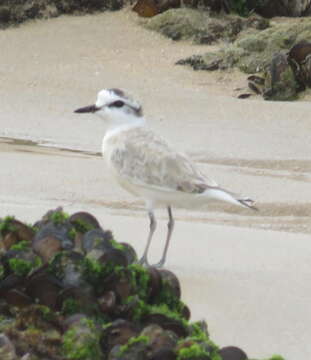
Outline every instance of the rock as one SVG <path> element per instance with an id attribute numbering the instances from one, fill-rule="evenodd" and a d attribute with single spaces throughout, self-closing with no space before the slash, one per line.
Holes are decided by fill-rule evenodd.
<path id="1" fill-rule="evenodd" d="M 226 346 L 228 347 L 224 347 L 219 350 L 219 355 L 221 356 L 222 360 L 247 360 L 248 358 L 245 352 L 241 349 L 237 347 L 233 346 Z"/>
<path id="2" fill-rule="evenodd" d="M 297 94 L 298 84 L 295 78 L 295 75 L 292 69 L 287 60 L 287 56 L 283 53 L 277 53 L 273 58 L 270 66 L 267 72 L 265 83 L 264 91 L 263 95 L 266 100 L 291 100 L 296 98 Z"/>
<path id="3" fill-rule="evenodd" d="M 311 0 L 283 0 L 265 1 L 260 3 L 256 0 L 247 0 L 248 8 L 253 8 L 260 14 L 266 17 L 270 18 L 276 16 L 287 16 L 294 17 L 305 16 L 310 14 L 311 6 Z"/>
<path id="4" fill-rule="evenodd" d="M 0 334 L 0 356 L 1 360 L 16 360 L 17 358 L 14 345 L 12 343 L 9 338 L 5 335 L 4 334 Z"/>
<path id="5" fill-rule="evenodd" d="M 5 0 L 1 2 L 0 11 L 0 28 L 4 28 L 10 25 L 19 24 L 27 20 L 37 18 L 49 18 L 58 16 L 65 13 L 67 14 L 72 13 L 88 13 L 96 11 L 113 10 L 119 10 L 123 5 L 123 0 L 108 0 L 104 1 L 100 0 L 92 0 L 88 1 L 84 0 L 34 0 L 30 1 L 12 0 Z"/>
<path id="6" fill-rule="evenodd" d="M 278 23 L 264 30 L 258 32 L 250 28 L 239 33 L 237 40 L 233 44 L 224 46 L 217 52 L 211 52 L 201 55 L 192 56 L 188 58 L 179 60 L 177 64 L 185 65 L 186 64 L 191 66 L 196 70 L 208 70 L 227 69 L 232 67 L 236 67 L 248 74 L 264 72 L 271 63 L 274 54 L 282 50 L 289 50 L 297 43 L 305 39 L 311 38 L 311 18 L 305 18 L 296 23 L 286 21 L 283 23 Z"/>
<path id="7" fill-rule="evenodd" d="M 236 39 L 238 35 L 244 28 L 258 26 L 259 17 L 256 17 L 257 21 L 247 21 L 236 15 L 228 15 L 220 17 L 211 17 L 208 12 L 187 8 L 180 8 L 178 9 L 171 9 L 142 22 L 145 27 L 151 30 L 156 31 L 174 40 L 190 40 L 196 43 L 205 44 L 209 44 L 218 40 L 223 39 L 230 42 Z M 260 27 L 266 27 L 262 23 Z M 264 21 L 267 26 L 268 22 Z"/>
<path id="8" fill-rule="evenodd" d="M 302 40 L 293 46 L 290 50 L 288 54 L 288 61 L 292 66 L 294 70 L 297 79 L 301 87 L 301 90 L 303 90 L 307 87 L 311 87 L 311 43 L 305 40 Z"/>

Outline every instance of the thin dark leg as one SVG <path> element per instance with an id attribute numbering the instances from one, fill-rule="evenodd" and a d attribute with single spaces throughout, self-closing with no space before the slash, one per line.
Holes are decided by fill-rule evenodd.
<path id="1" fill-rule="evenodd" d="M 139 262 L 139 264 L 149 266 L 147 257 L 148 255 L 149 248 L 151 243 L 152 237 L 156 229 L 157 223 L 154 214 L 152 210 L 149 210 L 148 213 L 150 220 L 150 229 L 148 237 L 146 246 L 142 257 Z"/>
<path id="2" fill-rule="evenodd" d="M 159 263 L 155 264 L 154 266 L 158 267 L 162 267 L 165 263 L 171 237 L 174 227 L 174 219 L 172 215 L 172 211 L 170 206 L 167 207 L 169 217 L 168 226 L 168 230 L 167 237 L 163 254 L 161 259 Z"/>

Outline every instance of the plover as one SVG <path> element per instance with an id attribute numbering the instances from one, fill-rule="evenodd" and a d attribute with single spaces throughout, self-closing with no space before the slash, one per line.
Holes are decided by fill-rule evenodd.
<path id="1" fill-rule="evenodd" d="M 252 199 L 240 197 L 218 186 L 216 182 L 205 176 L 187 156 L 177 151 L 162 138 L 146 127 L 141 105 L 120 89 L 103 89 L 98 93 L 96 103 L 92 105 L 76 109 L 75 113 L 94 113 L 108 122 L 109 126 L 103 139 L 102 148 L 102 153 L 109 170 L 122 187 L 144 200 L 150 221 L 150 227 L 146 245 L 140 264 L 149 265 L 148 258 L 148 251 L 157 225 L 154 213 L 154 207 L 163 206 L 167 208 L 169 221 L 166 241 L 161 260 L 153 266 L 162 267 L 166 260 L 168 249 L 174 226 L 174 219 L 172 213 L 172 206 L 195 205 L 208 202 L 213 199 L 220 200 L 244 207 L 255 209 Z"/>

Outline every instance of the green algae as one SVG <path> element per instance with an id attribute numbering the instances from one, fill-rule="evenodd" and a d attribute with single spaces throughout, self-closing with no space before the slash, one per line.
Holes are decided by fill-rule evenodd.
<path id="1" fill-rule="evenodd" d="M 142 266 L 138 264 L 131 264 L 126 268 L 129 270 L 130 276 L 130 280 L 131 286 L 134 292 L 138 295 L 140 299 L 146 301 L 149 295 L 149 292 L 150 276 L 147 270 Z"/>
<path id="2" fill-rule="evenodd" d="M 52 221 L 54 225 L 60 225 L 66 223 L 69 217 L 69 215 L 63 211 L 61 210 L 56 210 L 58 211 L 53 211 L 48 217 L 50 221 Z"/>
<path id="3" fill-rule="evenodd" d="M 77 232 L 83 233 L 83 234 L 87 232 L 96 228 L 95 226 L 90 224 L 86 222 L 81 219 L 76 219 L 72 221 L 71 222 Z"/>
<path id="4" fill-rule="evenodd" d="M 99 344 L 99 335 L 95 325 L 93 321 L 89 319 L 81 319 L 80 324 L 66 331 L 63 337 L 63 341 L 62 348 L 63 353 L 66 358 L 72 360 L 98 360 L 102 359 L 102 355 Z"/>
<path id="5" fill-rule="evenodd" d="M 21 276 L 23 277 L 28 275 L 28 273 L 32 270 L 33 266 L 33 264 L 29 261 L 17 258 L 13 258 L 9 259 L 9 266 L 10 268 L 16 275 Z"/>
<path id="6" fill-rule="evenodd" d="M 16 244 L 11 246 L 10 249 L 11 250 L 18 250 L 23 251 L 29 249 L 31 244 L 27 241 L 25 240 L 23 240 L 21 241 Z"/>
<path id="7" fill-rule="evenodd" d="M 0 220 L 0 234 L 3 235 L 4 235 L 9 232 L 13 232 L 16 230 L 13 224 L 12 223 L 13 220 L 15 220 L 15 217 L 13 216 L 6 216 L 5 218 L 1 219 Z"/>
<path id="8" fill-rule="evenodd" d="M 62 304 L 62 308 L 61 310 L 62 314 L 67 315 L 71 315 L 80 312 L 81 308 L 77 300 L 71 297 L 65 299 Z"/>
<path id="9" fill-rule="evenodd" d="M 128 342 L 125 345 L 121 346 L 119 355 L 121 356 L 125 353 L 128 352 L 131 347 L 139 343 L 141 344 L 148 345 L 150 341 L 149 337 L 147 336 L 141 335 L 139 336 L 130 338 Z"/>
<path id="10" fill-rule="evenodd" d="M 183 348 L 178 351 L 177 360 L 197 359 L 203 360 L 206 359 L 206 360 L 209 359 L 209 353 L 203 349 L 201 345 L 197 344 L 194 344 L 189 347 L 187 347 Z M 220 356 L 219 359 L 221 359 Z"/>
<path id="11" fill-rule="evenodd" d="M 216 52 L 193 56 L 176 62 L 182 65 L 190 65 L 196 70 L 205 70 L 228 69 L 235 67 L 248 74 L 253 73 L 263 72 L 270 64 L 274 55 L 283 50 L 287 51 L 296 43 L 302 40 L 311 39 L 311 18 L 305 18 L 296 23 L 291 22 L 275 23 L 269 28 L 259 31 L 253 29 L 249 29 L 241 32 L 236 40 L 231 44 L 222 46 L 220 50 Z M 210 66 L 214 61 L 218 61 L 218 66 Z"/>

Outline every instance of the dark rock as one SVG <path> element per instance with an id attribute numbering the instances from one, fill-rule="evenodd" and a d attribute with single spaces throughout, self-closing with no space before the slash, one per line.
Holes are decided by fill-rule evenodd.
<path id="1" fill-rule="evenodd" d="M 11 19 L 11 11 L 9 7 L 7 6 L 1 6 L 0 9 L 0 24 L 8 24 Z"/>
<path id="2" fill-rule="evenodd" d="M 268 70 L 266 75 L 264 91 L 263 95 L 266 100 L 281 100 L 281 101 L 294 99 L 297 95 L 298 84 L 295 78 L 295 75 L 292 69 L 287 60 L 287 56 L 283 53 L 277 53 L 274 57 Z"/>
<path id="3" fill-rule="evenodd" d="M 255 83 L 251 81 L 249 81 L 248 84 L 249 89 L 253 91 L 256 94 L 260 94 L 262 93 L 262 89 Z"/>
<path id="4" fill-rule="evenodd" d="M 296 1 L 288 0 L 279 0 L 258 2 L 257 0 L 248 0 L 247 3 L 249 8 L 255 8 L 256 12 L 264 16 L 269 18 L 277 16 L 283 16 L 296 17 L 308 15 L 310 14 L 311 0 L 294 0 Z"/>
<path id="5" fill-rule="evenodd" d="M 305 87 L 310 87 L 311 85 L 311 43 L 305 40 L 302 40 L 293 46 L 290 50 L 288 54 L 288 60 L 292 67 L 295 73 L 297 79 L 301 87 L 301 91 L 305 89 Z"/>
<path id="6" fill-rule="evenodd" d="M 247 360 L 248 358 L 245 352 L 241 349 L 237 347 L 233 346 L 226 346 L 228 347 L 224 347 L 219 350 L 219 355 L 221 356 L 222 360 Z"/>
<path id="7" fill-rule="evenodd" d="M 123 345 L 127 343 L 129 339 L 138 335 L 138 331 L 134 325 L 128 321 L 120 319 L 114 321 L 111 325 L 104 329 L 101 335 L 100 342 L 101 348 L 104 353 L 109 353 L 114 346 L 119 345 Z"/>
<path id="8" fill-rule="evenodd" d="M 136 13 L 142 17 L 146 17 L 146 18 L 155 16 L 156 15 L 160 12 L 159 7 L 154 0 L 138 0 L 134 6 L 133 9 Z"/>
<path id="9" fill-rule="evenodd" d="M 79 13 L 79 14 L 86 13 L 91 13 L 95 11 L 114 10 L 118 10 L 123 7 L 124 1 L 122 0 L 105 0 L 107 1 L 99 0 L 34 0 L 30 1 L 12 0 L 2 0 L 0 8 L 0 27 L 7 27 L 8 25 L 19 24 L 30 19 L 55 17 L 62 14 Z"/>
<path id="10" fill-rule="evenodd" d="M 143 336 L 147 336 L 149 339 L 149 357 L 154 358 L 159 356 L 161 352 L 163 356 L 162 350 L 165 350 L 169 355 L 173 350 L 177 343 L 178 338 L 172 331 L 164 330 L 160 325 L 152 324 L 143 329 L 140 335 Z"/>

